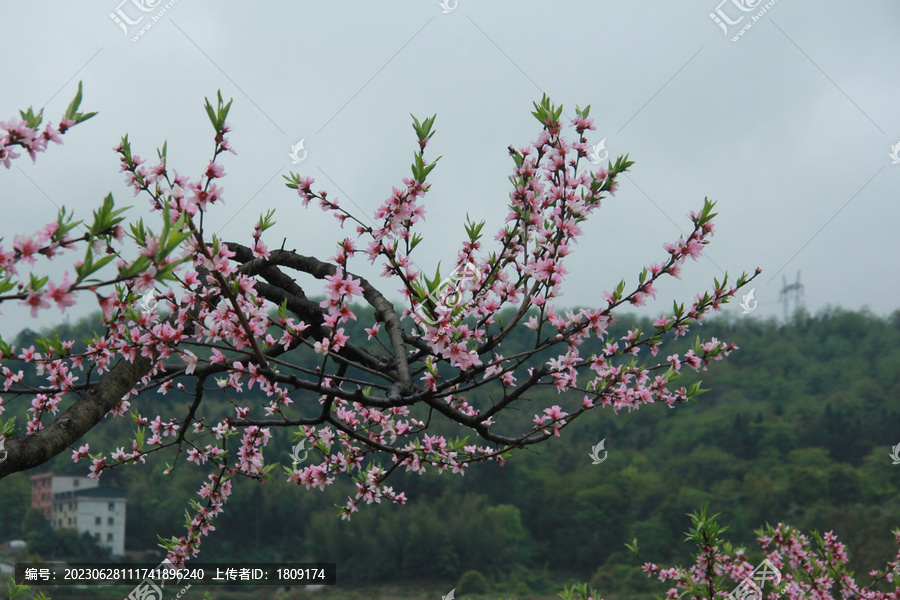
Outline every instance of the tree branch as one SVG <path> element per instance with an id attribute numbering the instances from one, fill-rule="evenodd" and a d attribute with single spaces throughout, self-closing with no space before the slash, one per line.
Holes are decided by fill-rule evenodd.
<path id="1" fill-rule="evenodd" d="M 152 361 L 139 355 L 132 363 L 122 359 L 109 372 L 48 426 L 33 434 L 5 439 L 7 459 L 0 464 L 0 478 L 44 464 L 72 445 L 104 418 L 107 413 L 119 403 L 122 399 L 151 369 Z"/>
<path id="2" fill-rule="evenodd" d="M 363 295 L 366 300 L 375 310 L 376 319 L 385 324 L 390 339 L 400 380 L 388 391 L 388 398 L 393 399 L 412 390 L 412 382 L 406 354 L 403 331 L 393 305 L 364 278 L 355 275 L 363 288 Z M 271 250 L 269 259 L 255 258 L 250 248 L 233 242 L 226 242 L 228 249 L 236 254 L 234 258 L 243 263 L 240 271 L 249 275 L 261 274 L 265 270 L 273 265 L 280 265 L 310 274 L 319 279 L 336 274 L 337 269 L 335 265 L 321 261 L 313 257 L 300 255 L 293 251 Z"/>

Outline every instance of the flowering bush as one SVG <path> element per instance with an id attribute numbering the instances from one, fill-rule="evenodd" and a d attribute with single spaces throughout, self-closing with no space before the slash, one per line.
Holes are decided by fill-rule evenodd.
<path id="1" fill-rule="evenodd" d="M 0 301 L 28 305 L 33 315 L 94 296 L 100 307 L 105 331 L 75 353 L 73 340 L 40 339 L 36 347 L 18 348 L 0 340 L 0 381 L 7 396 L 32 399 L 26 431 L 18 436 L 12 421 L 0 421 L 9 456 L 0 466 L 0 477 L 39 465 L 70 448 L 74 462 L 88 460 L 90 476 L 99 478 L 105 470 L 169 451 L 175 455 L 169 473 L 182 456 L 210 471 L 188 516 L 185 535 L 162 542 L 176 565 L 195 555 L 231 493 L 232 478 L 271 479 L 278 464 L 263 458 L 274 428 L 294 428 L 320 460 L 315 465 L 283 467 L 286 479 L 299 487 L 324 489 L 342 474 L 355 482 L 356 492 L 340 509 L 343 519 L 358 510 L 359 503 L 406 502 L 406 496 L 385 483 L 397 469 L 422 474 L 431 469 L 463 474 L 471 463 L 506 459 L 511 451 L 546 441 L 583 414 L 598 410 L 636 410 L 646 404 L 687 402 L 701 393 L 700 384 L 674 388 L 684 366 L 698 372 L 736 348 L 715 338 L 697 342 L 685 354 L 656 358 L 664 338 L 682 336 L 759 274 L 714 282 L 713 289 L 659 317 L 649 333 L 636 328 L 620 339 L 608 339 L 614 310 L 624 304 L 642 306 L 665 275 L 677 277 L 688 256 L 696 261 L 713 234 L 713 201 L 689 215 L 694 228 L 687 237 L 665 245 L 665 259 L 642 270 L 629 292 L 623 279 L 598 308 L 559 312 L 552 304 L 567 273 L 565 259 L 582 233 L 581 224 L 618 188 L 618 177 L 633 164 L 625 155 L 593 171 L 589 169 L 587 132 L 595 129 L 587 106 L 572 121 L 577 141 L 563 137 L 562 110 L 544 97 L 532 112 L 544 128 L 532 146 L 508 149 L 514 163 L 509 211 L 490 252 L 481 243 L 484 223 L 468 220 L 453 274 L 428 279 L 413 264 L 412 255 L 423 236 L 413 231 L 425 218 L 426 179 L 438 162 L 425 160 L 435 118 L 413 121 L 418 144 L 410 176 L 375 210 L 375 226 L 366 225 L 324 190 L 313 191 L 314 179 L 293 173 L 285 178 L 305 206 L 313 202 L 344 225 L 355 224 L 356 238 L 343 238 L 328 261 L 268 246 L 263 235 L 275 223 L 273 210 L 258 218 L 247 245 L 217 239 L 204 229 L 204 214 L 224 202 L 224 159 L 231 152 L 226 121 L 231 105 L 219 94 L 215 106 L 207 99 L 205 108 L 215 133 L 208 167 L 195 179 L 179 174 L 168 162 L 165 144 L 151 162 L 134 153 L 127 134 L 115 148 L 128 186 L 147 201 L 156 231 L 142 219 L 126 224 L 124 212 L 108 194 L 89 222 L 76 221 L 65 209 L 37 235 L 17 235 L 11 248 L 0 246 Z M 6 167 L 22 146 L 33 156 L 55 138 L 51 126 L 38 135 L 41 117 L 28 110 L 23 122 L 0 123 Z M 94 450 L 78 440 L 107 415 L 134 420 L 135 437 L 120 448 Z M 554 387 L 561 401 L 536 410 L 531 428 L 514 432 L 504 418 L 508 408 L 522 408 L 535 390 Z M 384 279 L 399 287 L 404 306 L 398 310 L 373 284 L 350 269 L 358 254 L 382 266 Z M 59 281 L 18 270 L 81 248 L 84 254 Z M 197 413 L 208 390 L 222 390 L 234 404 L 234 415 L 211 423 Z M 191 403 L 184 415 L 153 415 L 147 394 L 184 393 Z M 431 418 L 442 418 L 467 428 L 479 443 L 427 434 Z M 375 312 L 365 340 L 350 339 L 346 323 L 358 319 L 354 302 L 366 302 Z M 505 352 L 502 342 L 519 325 L 534 331 L 528 349 Z M 24 372 L 8 366 L 16 358 L 47 381 L 37 389 L 23 384 Z M 77 113 L 81 87 L 58 132 L 91 117 Z M 315 279 L 321 281 L 326 300 L 316 304 L 306 296 Z M 288 359 L 293 350 L 318 359 L 314 370 Z M 240 400 L 245 389 L 263 392 L 267 400 L 258 404 Z M 481 388 L 492 395 L 490 406 L 466 399 Z M 582 354 L 580 349 L 591 337 L 601 343 L 601 352 Z M 317 409 L 315 416 L 300 417 L 294 403 Z M 635 358 L 645 348 L 651 356 L 644 365 Z M 88 233 L 71 237 L 78 225 Z"/>
<path id="2" fill-rule="evenodd" d="M 694 556 L 695 564 L 688 568 L 676 567 L 664 569 L 649 561 L 642 566 L 648 576 L 674 583 L 665 596 L 669 599 L 688 598 L 743 598 L 805 600 L 830 600 L 856 598 L 871 600 L 895 600 L 900 597 L 900 585 L 894 582 L 895 572 L 900 562 L 900 551 L 883 569 L 870 571 L 871 582 L 866 585 L 858 584 L 847 566 L 847 549 L 831 531 L 821 535 L 813 530 L 811 534 L 816 543 L 812 545 L 808 537 L 791 526 L 780 523 L 774 527 L 768 525 L 756 532 L 767 562 L 766 568 L 747 561 L 744 548 L 734 548 L 720 536 L 727 528 L 719 527 L 716 515 L 708 516 L 705 508 L 691 515 L 693 526 L 685 538 L 697 545 L 698 551 Z M 900 529 L 892 532 L 900 549 Z M 637 556 L 639 552 L 636 541 L 630 548 Z M 892 591 L 876 591 L 880 587 L 887 587 Z"/>

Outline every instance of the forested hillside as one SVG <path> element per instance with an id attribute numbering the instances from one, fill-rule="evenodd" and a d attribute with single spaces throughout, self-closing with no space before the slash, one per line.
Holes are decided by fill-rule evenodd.
<path id="1" fill-rule="evenodd" d="M 708 391 L 696 403 L 676 406 L 652 405 L 630 414 L 606 409 L 587 414 L 553 440 L 528 451 L 515 452 L 503 468 L 493 464 L 473 464 L 462 478 L 451 474 L 397 477 L 391 484 L 410 498 L 407 506 L 363 505 L 349 522 L 337 522 L 337 505 L 353 494 L 350 482 L 310 491 L 282 482 L 281 470 L 272 471 L 279 483 L 260 485 L 241 479 L 201 554 L 203 561 L 334 561 L 342 581 L 457 581 L 462 572 L 476 568 L 492 580 L 520 581 L 537 593 L 554 578 L 593 579 L 597 587 L 616 581 L 635 590 L 665 589 L 639 572 L 639 561 L 688 563 L 690 548 L 682 542 L 690 521 L 685 514 L 707 504 L 731 528 L 725 536 L 755 551 L 754 529 L 783 520 L 803 529 L 832 530 L 848 543 L 854 568 L 871 567 L 892 555 L 892 529 L 900 525 L 900 466 L 892 465 L 889 449 L 900 441 L 900 310 L 886 319 L 863 313 L 832 310 L 813 316 L 797 314 L 788 326 L 744 317 L 713 319 L 691 333 L 738 344 L 739 350 L 699 375 Z M 128 491 L 127 549 L 155 548 L 157 537 L 180 533 L 184 510 L 201 483 L 200 470 L 181 457 L 172 475 L 162 475 L 162 462 L 117 469 L 102 479 Z M 6 478 L 0 500 L 0 539 L 28 538 L 35 521 L 27 516 L 30 493 L 26 473 Z M 87 436 L 93 450 L 129 446 L 134 426 L 128 419 L 109 418 Z M 174 392 L 140 397 L 132 406 L 149 418 L 189 399 Z M 267 462 L 291 463 L 292 430 L 277 430 L 265 454 Z M 67 453 L 50 464 L 56 473 L 87 474 L 86 464 L 73 464 Z M 227 397 L 212 395 L 203 408 L 211 417 L 231 409 Z M 84 321 L 60 337 L 89 338 L 96 322 Z M 588 457 L 591 447 L 604 438 L 608 459 L 597 465 Z M 660 357 L 687 349 L 693 338 L 662 347 Z M 636 322 L 624 315 L 610 333 L 621 337 Z M 516 418 L 529 423 L 535 411 L 523 400 Z M 635 537 L 641 545 L 640 561 L 623 546 Z M 521 330 L 508 351 L 528 341 L 528 329 Z M 28 347 L 35 333 L 25 331 L 15 343 Z M 559 405 L 580 404 L 581 397 L 559 396 Z M 678 383 L 690 384 L 699 377 L 691 373 Z M 440 431 L 464 437 L 465 431 Z M 490 398 L 471 398 L 478 405 Z M 557 396 L 552 387 L 541 393 Z"/>

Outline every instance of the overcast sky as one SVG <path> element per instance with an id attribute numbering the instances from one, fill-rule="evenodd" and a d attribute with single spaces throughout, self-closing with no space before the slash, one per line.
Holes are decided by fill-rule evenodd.
<path id="1" fill-rule="evenodd" d="M 201 105 L 218 90 L 234 101 L 229 119 L 236 156 L 225 155 L 225 204 L 210 212 L 207 227 L 225 239 L 246 243 L 258 214 L 275 207 L 279 225 L 267 233 L 268 243 L 327 259 L 346 232 L 317 208 L 304 209 L 280 176 L 293 171 L 306 175 L 366 218 L 407 175 L 416 144 L 409 114 L 438 117 L 428 156 L 444 156 L 431 176 L 423 243 L 412 258 L 427 273 L 456 259 L 466 214 L 486 220 L 487 248 L 506 213 L 511 165 L 506 146 L 529 145 L 541 130 L 529 111 L 544 92 L 573 116 L 575 107 L 590 104 L 597 128 L 589 140 L 637 161 L 617 192 L 592 218 L 571 258 L 562 305 L 601 305 L 600 295 L 624 277 L 633 286 L 642 267 L 667 258 L 663 245 L 691 229 L 687 213 L 702 206 L 705 195 L 719 202 L 716 235 L 702 260 L 685 264 L 682 281 L 666 278 L 648 315 L 671 307 L 672 298 L 686 302 L 726 272 L 765 270 L 755 283 L 756 317 L 780 317 L 779 290 L 801 270 L 805 306 L 813 313 L 829 305 L 888 314 L 896 310 L 900 164 L 892 164 L 891 148 L 900 141 L 900 36 L 900 3 L 886 0 L 862 3 L 777 1 L 769 7 L 757 0 L 499 2 L 492 0 L 418 0 L 382 2 L 172 2 L 129 0 L 58 2 L 0 0 L 5 43 L 0 69 L 0 121 L 33 104 L 56 124 L 81 80 L 84 86 L 83 110 L 100 114 L 72 130 L 33 164 L 27 157 L 0 171 L 1 233 L 7 246 L 16 232 L 36 232 L 64 205 L 85 220 L 109 191 L 135 220 L 150 206 L 126 188 L 112 147 L 128 132 L 135 154 L 151 158 L 167 139 L 170 167 L 197 179 L 213 152 L 212 128 Z M 8 336 L 27 326 L 37 329 L 63 318 L 54 310 L 35 323 L 24 309 L 3 305 L 0 334 Z M 395 299 L 397 285 L 380 279 L 363 258 L 350 265 Z M 290 148 L 303 138 L 307 156 L 301 164 L 291 164 Z M 59 276 L 66 262 L 38 263 L 37 272 Z M 83 296 L 83 307 L 68 310 L 73 318 L 97 308 L 91 296 Z M 110 15 L 141 22 L 121 28 Z M 736 301 L 727 310 L 738 319 Z"/>

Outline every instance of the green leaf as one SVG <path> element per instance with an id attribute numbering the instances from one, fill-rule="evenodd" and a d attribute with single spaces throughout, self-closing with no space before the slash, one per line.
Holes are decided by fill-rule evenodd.
<path id="1" fill-rule="evenodd" d="M 99 210 L 93 211 L 94 221 L 89 230 L 89 235 L 94 236 L 111 229 L 116 225 L 124 220 L 120 215 L 132 207 L 129 206 L 114 210 L 114 200 L 112 194 L 107 194 Z"/>
<path id="2" fill-rule="evenodd" d="M 546 127 L 549 121 L 558 121 L 558 115 L 561 114 L 562 108 L 561 106 L 558 112 L 554 110 L 554 108 L 547 95 L 543 94 L 540 104 L 536 102 L 533 103 L 536 110 L 532 112 L 532 113 L 539 122 Z"/>
<path id="3" fill-rule="evenodd" d="M 224 124 L 233 101 L 231 98 L 226 105 L 222 106 L 222 97 L 220 91 L 218 95 L 219 103 L 219 111 L 220 121 L 223 126 Z"/>
<path id="4" fill-rule="evenodd" d="M 76 115 L 75 123 L 81 123 L 89 119 L 98 114 L 98 112 L 94 111 L 96 112 L 92 112 L 84 114 L 80 114 Z"/>
<path id="5" fill-rule="evenodd" d="M 485 224 L 485 220 L 478 223 L 472 222 L 467 212 L 466 217 L 467 222 L 465 229 L 471 243 L 478 241 L 482 237 L 481 232 Z"/>
<path id="6" fill-rule="evenodd" d="M 27 111 L 18 111 L 21 117 L 27 124 L 27 126 L 33 129 L 37 129 L 42 122 L 43 112 L 43 108 L 36 116 L 34 113 L 32 107 L 28 107 Z"/>
<path id="7" fill-rule="evenodd" d="M 638 541 L 636 536 L 631 544 L 625 543 L 625 547 L 637 556 L 639 555 L 639 550 Z"/>
<path id="8" fill-rule="evenodd" d="M 92 112 L 84 114 L 77 112 L 82 99 L 82 82 L 79 81 L 77 93 L 69 105 L 65 114 L 65 118 L 72 121 L 77 124 L 87 120 L 99 113 L 96 112 Z"/>
<path id="9" fill-rule="evenodd" d="M 710 390 L 708 389 L 701 389 L 700 386 L 702 382 L 698 381 L 691 385 L 687 392 L 688 397 L 692 399 L 697 396 Z"/>
<path id="10" fill-rule="evenodd" d="M 276 224 L 276 223 L 273 217 L 275 213 L 275 209 L 270 209 L 264 216 L 261 213 L 260 217 L 260 230 L 264 231 L 270 228 Z"/>
<path id="11" fill-rule="evenodd" d="M 4 422 L 1 418 L 0 421 L 0 433 L 5 437 L 10 437 L 15 435 L 17 431 L 17 427 L 15 425 L 15 421 L 16 417 L 14 415 Z"/>
<path id="12" fill-rule="evenodd" d="M 138 449 L 142 451 L 143 447 L 145 438 L 145 429 L 143 426 L 139 426 L 135 431 L 135 439 L 138 445 Z"/>
<path id="13" fill-rule="evenodd" d="M 4 294 L 4 293 L 8 292 L 16 287 L 16 284 L 12 280 L 12 276 L 7 276 L 6 278 L 0 281 L 0 294 Z"/>
<path id="14" fill-rule="evenodd" d="M 206 100 L 204 107 L 205 108 L 211 123 L 217 132 L 219 129 L 218 121 L 216 113 L 210 103 L 208 99 L 204 99 Z"/>
<path id="15" fill-rule="evenodd" d="M 420 122 L 415 116 L 411 114 L 414 122 L 413 127 L 416 133 L 419 142 L 426 142 L 433 134 L 432 127 L 436 117 L 436 114 L 431 117 L 424 120 L 424 122 Z"/>
<path id="16" fill-rule="evenodd" d="M 65 207 L 64 205 L 58 212 L 57 223 L 58 227 L 53 237 L 54 241 L 59 241 L 65 238 L 67 233 L 81 224 L 81 220 L 72 223 L 72 219 L 74 216 L 74 211 L 67 215 Z"/>
<path id="17" fill-rule="evenodd" d="M 69 105 L 66 111 L 66 118 L 70 120 L 74 120 L 81 102 L 82 98 L 82 82 L 79 80 L 77 92 L 75 96 Z"/>
<path id="18" fill-rule="evenodd" d="M 129 266 L 125 268 L 120 272 L 120 276 L 126 278 L 130 278 L 147 271 L 151 264 L 150 260 L 144 256 L 140 256 Z"/>

